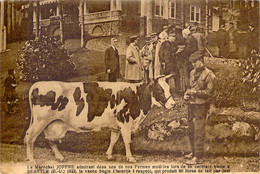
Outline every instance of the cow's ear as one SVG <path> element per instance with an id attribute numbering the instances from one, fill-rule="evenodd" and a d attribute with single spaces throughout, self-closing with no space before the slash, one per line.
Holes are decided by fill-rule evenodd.
<path id="1" fill-rule="evenodd" d="M 155 82 L 153 81 L 149 83 L 148 86 L 150 89 L 153 87 Z"/>
<path id="2" fill-rule="evenodd" d="M 170 74 L 164 77 L 166 80 L 167 80 L 171 78 L 171 76 L 172 78 L 174 74 Z"/>

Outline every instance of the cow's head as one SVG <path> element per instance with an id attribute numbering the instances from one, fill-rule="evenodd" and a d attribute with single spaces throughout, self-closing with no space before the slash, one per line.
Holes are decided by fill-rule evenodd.
<path id="1" fill-rule="evenodd" d="M 175 105 L 176 104 L 170 92 L 170 87 L 168 83 L 167 84 L 168 79 L 172 77 L 174 75 L 168 75 L 166 76 L 161 76 L 155 79 L 155 81 L 151 83 L 152 94 L 155 100 L 163 106 L 168 109 L 173 108 Z"/>

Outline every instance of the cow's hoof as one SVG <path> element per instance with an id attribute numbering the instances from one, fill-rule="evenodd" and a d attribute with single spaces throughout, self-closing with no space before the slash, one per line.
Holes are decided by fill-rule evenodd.
<path id="1" fill-rule="evenodd" d="M 136 163 L 137 162 L 134 157 L 127 157 L 127 162 L 132 163 Z"/>
<path id="2" fill-rule="evenodd" d="M 106 160 L 109 161 L 115 160 L 115 157 L 112 155 L 106 155 Z"/>
<path id="3" fill-rule="evenodd" d="M 25 161 L 31 165 L 37 164 L 35 163 L 37 162 L 33 159 L 26 158 Z"/>
<path id="4" fill-rule="evenodd" d="M 69 160 L 65 158 L 57 158 L 56 161 L 61 162 L 67 162 Z"/>

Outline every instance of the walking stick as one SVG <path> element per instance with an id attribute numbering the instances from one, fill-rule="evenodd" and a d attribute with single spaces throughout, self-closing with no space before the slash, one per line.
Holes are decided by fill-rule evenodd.
<path id="1" fill-rule="evenodd" d="M 209 54 L 211 58 L 214 58 L 210 51 L 206 48 L 208 47 L 205 47 L 206 50 Z"/>

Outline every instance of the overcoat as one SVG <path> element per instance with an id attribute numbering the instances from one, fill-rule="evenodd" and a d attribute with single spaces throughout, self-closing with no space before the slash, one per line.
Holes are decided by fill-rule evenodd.
<path id="1" fill-rule="evenodd" d="M 106 72 L 109 68 L 111 71 L 111 73 L 115 73 L 119 74 L 119 57 L 118 50 L 113 48 L 112 47 L 111 45 L 110 47 L 106 49 L 105 54 L 105 60 Z"/>
<path id="2" fill-rule="evenodd" d="M 142 68 L 140 54 L 138 47 L 133 45 L 133 43 L 131 43 L 128 47 L 126 53 L 126 60 L 125 75 L 125 79 L 128 80 L 142 80 Z"/>

